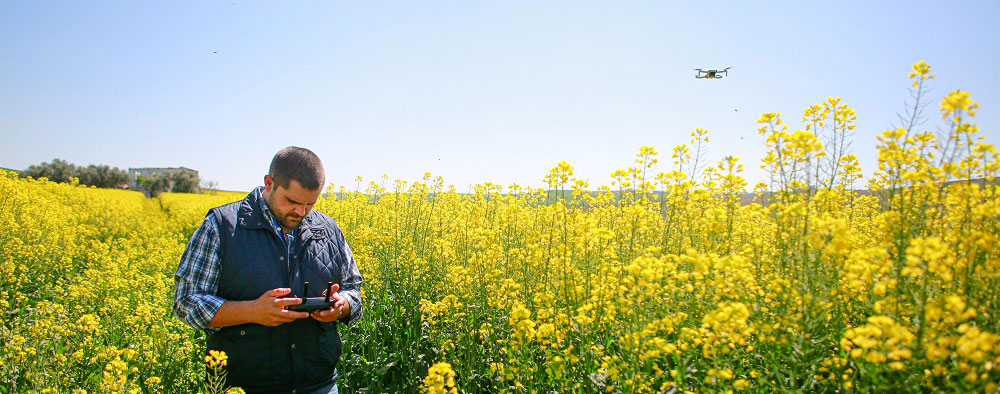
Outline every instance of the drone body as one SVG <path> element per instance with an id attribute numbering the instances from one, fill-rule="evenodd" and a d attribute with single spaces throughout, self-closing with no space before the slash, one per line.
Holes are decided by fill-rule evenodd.
<path id="1" fill-rule="evenodd" d="M 706 71 L 698 68 L 694 69 L 697 70 L 696 79 L 721 79 L 724 75 L 728 77 L 728 70 L 732 67 L 727 67 L 723 70 L 719 70 L 711 69 Z"/>

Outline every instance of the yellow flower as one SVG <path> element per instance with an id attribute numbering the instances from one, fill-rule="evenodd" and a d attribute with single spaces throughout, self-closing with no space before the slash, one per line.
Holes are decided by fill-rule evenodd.
<path id="1" fill-rule="evenodd" d="M 421 392 L 426 393 L 458 393 L 455 383 L 455 373 L 450 364 L 446 362 L 437 362 L 430 367 L 428 371 L 428 375 L 423 379 Z"/>
<path id="2" fill-rule="evenodd" d="M 957 116 L 956 114 L 963 111 L 971 116 L 975 115 L 974 110 L 979 107 L 978 103 L 972 101 L 969 93 L 958 90 L 950 93 L 944 97 L 940 104 L 943 119 L 948 119 L 953 116 Z"/>
<path id="3" fill-rule="evenodd" d="M 225 367 L 227 364 L 228 357 L 224 351 L 209 350 L 209 355 L 205 356 L 205 362 L 209 364 L 209 366 L 214 367 Z"/>

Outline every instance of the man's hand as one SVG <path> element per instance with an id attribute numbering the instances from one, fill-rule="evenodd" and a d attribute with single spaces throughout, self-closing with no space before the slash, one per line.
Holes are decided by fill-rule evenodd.
<path id="1" fill-rule="evenodd" d="M 266 292 L 251 303 L 251 315 L 255 323 L 261 324 L 267 326 L 276 326 L 296 320 L 296 319 L 308 317 L 309 313 L 286 310 L 283 308 L 288 305 L 294 305 L 303 303 L 301 298 L 278 298 L 289 294 L 291 289 L 285 288 L 278 288 Z"/>
<path id="2" fill-rule="evenodd" d="M 339 284 L 334 284 L 331 288 L 331 298 L 335 300 L 333 307 L 327 310 L 318 311 L 311 313 L 311 317 L 321 322 L 329 322 L 338 320 L 346 316 L 350 315 L 351 308 L 346 298 L 338 293 L 339 288 Z M 327 293 L 324 290 L 324 295 Z"/>

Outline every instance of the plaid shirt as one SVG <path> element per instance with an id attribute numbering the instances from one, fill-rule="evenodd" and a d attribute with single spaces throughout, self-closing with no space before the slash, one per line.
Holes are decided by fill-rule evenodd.
<path id="1" fill-rule="evenodd" d="M 202 329 L 209 333 L 217 332 L 221 328 L 208 326 L 218 310 L 226 300 L 216 295 L 219 282 L 220 262 L 219 252 L 220 246 L 219 232 L 214 213 L 209 213 L 200 227 L 195 231 L 182 256 L 175 277 L 175 294 L 173 311 L 175 315 L 195 329 Z M 352 253 L 346 242 L 339 245 L 347 264 L 341 269 L 340 288 L 338 292 L 346 298 L 351 308 L 350 317 L 344 322 L 348 324 L 360 318 L 362 314 L 360 289 L 362 278 Z M 297 227 L 288 234 L 283 232 L 267 206 L 264 199 L 260 199 L 260 205 L 266 218 L 276 232 L 281 235 L 286 246 L 290 250 L 299 232 Z"/>

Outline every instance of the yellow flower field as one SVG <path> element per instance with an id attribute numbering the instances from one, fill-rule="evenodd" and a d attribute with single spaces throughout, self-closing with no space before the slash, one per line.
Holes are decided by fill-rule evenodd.
<path id="1" fill-rule="evenodd" d="M 691 143 L 673 148 L 670 171 L 653 173 L 660 156 L 653 147 L 642 147 L 630 167 L 612 173 L 613 185 L 595 189 L 574 177 L 572 165 L 560 161 L 545 178 L 546 190 L 485 183 L 462 195 L 429 174 L 420 182 L 397 181 L 386 189 L 373 182 L 367 190 L 351 192 L 331 186 L 315 208 L 336 219 L 345 232 L 364 276 L 365 319 L 345 330 L 340 389 L 346 392 L 549 392 L 912 391 L 995 392 L 1000 378 L 1000 203 L 996 181 L 1000 159 L 972 122 L 978 106 L 965 91 L 954 91 L 940 101 L 942 135 L 919 132 L 915 121 L 879 135 L 879 169 L 866 185 L 875 195 L 852 192 L 861 181 L 856 157 L 834 147 L 853 131 L 854 111 L 834 97 L 803 111 L 804 130 L 790 130 L 779 113 L 763 113 L 757 126 L 770 151 L 761 163 L 770 180 L 754 186 L 756 204 L 740 203 L 747 186 L 739 159 L 729 157 L 699 172 L 699 154 L 709 131 L 695 130 Z M 201 195 L 165 194 L 151 200 L 139 193 L 25 179 L 0 171 L 0 307 L 5 313 L 0 332 L 0 392 L 165 392 L 222 391 L 208 375 L 226 362 L 225 354 L 205 355 L 203 337 L 171 315 L 174 271 L 189 237 L 211 207 L 243 198 L 241 194 Z M 923 61 L 913 66 L 914 92 L 924 92 L 933 75 Z"/>

